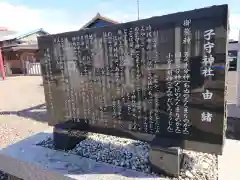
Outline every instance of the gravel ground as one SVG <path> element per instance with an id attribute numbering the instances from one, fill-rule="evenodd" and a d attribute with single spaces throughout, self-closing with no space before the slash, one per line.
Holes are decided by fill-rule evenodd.
<path id="1" fill-rule="evenodd" d="M 148 155 L 150 147 L 147 143 L 130 139 L 122 138 L 94 133 L 89 133 L 87 139 L 81 142 L 74 148 L 68 152 L 99 161 L 115 165 L 124 167 L 128 169 L 132 169 L 150 174 L 157 175 L 151 171 L 148 159 Z M 217 157 L 213 155 L 202 153 L 198 153 L 191 151 L 184 151 L 183 152 L 185 156 L 181 173 L 179 180 L 217 180 L 218 175 L 217 170 L 217 163 L 218 165 Z M 53 142 L 51 138 L 49 138 L 44 141 L 38 143 L 38 145 L 48 148 L 54 149 Z M 173 179 L 175 180 L 176 178 L 165 177 L 166 180 Z"/>
<path id="2" fill-rule="evenodd" d="M 42 78 L 35 76 L 20 76 L 18 77 L 10 77 L 5 80 L 4 81 L 0 80 L 0 138 L 0 149 L 5 147 L 18 141 L 34 134 L 42 131 L 48 127 L 47 123 L 45 123 L 46 113 L 44 109 L 38 108 L 30 110 L 27 109 L 31 108 L 45 103 L 43 89 L 40 85 L 42 82 Z M 6 179 L 5 175 L 1 178 L 1 171 L 0 174 L 0 179 Z"/>

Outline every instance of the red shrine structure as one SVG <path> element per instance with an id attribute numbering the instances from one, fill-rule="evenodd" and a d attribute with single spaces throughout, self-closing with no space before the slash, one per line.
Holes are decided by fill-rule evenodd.
<path id="1" fill-rule="evenodd" d="M 5 27 L 0 27 L 0 73 L 2 77 L 3 81 L 4 80 L 6 76 L 5 71 L 3 60 L 2 51 L 1 47 L 2 49 L 2 42 L 5 38 L 3 37 L 16 33 L 15 31 L 12 31 Z"/>

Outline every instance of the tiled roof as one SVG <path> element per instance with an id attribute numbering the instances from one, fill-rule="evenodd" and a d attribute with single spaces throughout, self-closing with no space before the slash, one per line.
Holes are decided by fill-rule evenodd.
<path id="1" fill-rule="evenodd" d="M 82 29 L 86 28 L 97 20 L 100 19 L 101 20 L 115 24 L 119 24 L 119 22 L 115 21 L 101 15 L 99 14 L 101 13 L 97 13 L 95 17 L 87 23 L 80 29 Z"/>

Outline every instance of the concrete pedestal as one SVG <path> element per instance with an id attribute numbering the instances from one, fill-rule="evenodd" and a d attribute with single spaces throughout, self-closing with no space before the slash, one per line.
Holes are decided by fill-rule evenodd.
<path id="1" fill-rule="evenodd" d="M 28 180 L 74 180 L 100 180 L 98 179 L 107 180 L 111 179 L 126 180 L 135 180 L 137 179 L 152 180 L 153 176 L 145 174 L 144 173 L 131 170 L 96 161 L 75 155 L 34 145 L 52 135 L 52 130 L 48 130 L 21 141 L 4 149 L 0 150 L 0 169 L 12 175 L 9 180 L 21 180 L 19 179 Z M 240 162 L 235 160 L 240 158 L 239 154 L 240 150 L 240 142 L 238 141 L 227 139 L 222 156 L 219 156 L 219 180 L 224 180 L 228 179 L 235 180 L 239 180 L 240 176 L 239 172 Z M 166 178 L 158 178 L 154 177 L 158 180 L 166 180 Z"/>

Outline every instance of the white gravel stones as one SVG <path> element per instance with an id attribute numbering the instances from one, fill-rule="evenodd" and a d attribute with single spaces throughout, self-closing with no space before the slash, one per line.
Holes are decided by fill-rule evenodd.
<path id="1" fill-rule="evenodd" d="M 185 179 L 196 180 L 200 179 L 201 180 L 216 180 L 218 177 L 218 168 L 217 170 L 218 162 L 217 157 L 218 156 L 205 153 L 201 153 L 197 152 L 189 151 L 184 150 L 184 154 L 186 155 L 183 162 L 183 166 L 181 172 L 181 178 Z"/>
<path id="2" fill-rule="evenodd" d="M 88 137 L 83 141 L 79 143 L 76 147 L 68 152 L 99 161 L 105 162 L 111 164 L 118 166 L 121 166 L 126 168 L 153 174 L 150 169 L 150 165 L 148 159 L 148 155 L 150 148 L 149 144 L 144 142 L 128 139 L 94 133 L 89 133 Z M 184 150 L 184 158 L 180 176 L 179 178 L 174 178 L 166 177 L 166 179 L 185 180 L 217 180 L 217 157 L 214 155 L 204 153 L 200 153 L 189 151 Z M 53 148 L 52 138 L 48 138 L 48 139 L 37 144 L 48 148 Z"/>
<path id="3" fill-rule="evenodd" d="M 97 160 L 98 161 L 106 162 L 111 164 L 145 172 L 151 172 L 148 164 L 148 153 L 150 148 L 148 144 L 143 142 L 131 140 L 132 139 L 119 138 L 112 136 L 103 135 L 99 134 L 91 133 L 86 140 L 79 143 L 74 149 L 69 152 L 71 153 L 78 154 L 82 156 Z"/>

